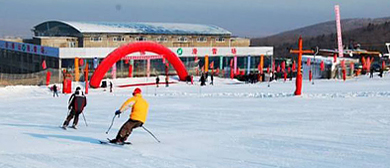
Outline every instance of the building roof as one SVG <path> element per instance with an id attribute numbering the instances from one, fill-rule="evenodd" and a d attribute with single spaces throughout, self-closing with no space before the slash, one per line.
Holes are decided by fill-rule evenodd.
<path id="1" fill-rule="evenodd" d="M 181 23 L 157 23 L 135 22 L 117 22 L 119 23 L 111 22 L 85 22 L 63 21 L 48 21 L 37 25 L 33 28 L 37 28 L 40 25 L 48 23 L 53 22 L 64 24 L 69 26 L 75 29 L 81 33 L 126 33 L 149 34 L 171 34 L 182 35 L 186 34 L 213 35 L 230 35 L 232 33 L 220 27 L 212 25 L 193 24 Z"/>

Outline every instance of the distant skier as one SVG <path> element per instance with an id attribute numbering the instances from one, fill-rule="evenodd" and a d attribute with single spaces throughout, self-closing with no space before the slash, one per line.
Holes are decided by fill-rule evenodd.
<path id="1" fill-rule="evenodd" d="M 57 97 L 59 97 L 58 94 L 58 87 L 55 85 L 54 84 L 52 88 L 53 92 L 53 96 L 54 98 L 56 94 Z"/>
<path id="2" fill-rule="evenodd" d="M 156 78 L 156 87 L 159 87 L 159 83 L 160 79 L 158 75 Z"/>
<path id="3" fill-rule="evenodd" d="M 113 91 L 113 84 L 110 80 L 109 88 L 110 86 L 110 93 L 114 92 Z"/>
<path id="4" fill-rule="evenodd" d="M 169 79 L 168 74 L 165 79 L 166 87 L 169 87 Z"/>
<path id="5" fill-rule="evenodd" d="M 80 89 L 78 91 L 77 88 L 74 94 L 73 93 L 69 101 L 68 110 L 69 108 L 70 112 L 63 124 L 62 128 L 65 129 L 69 124 L 72 119 L 73 119 L 73 125 L 70 127 L 76 129 L 77 123 L 78 125 L 79 116 L 83 111 L 83 110 L 87 104 L 87 101 L 85 96 Z"/>
<path id="6" fill-rule="evenodd" d="M 370 70 L 370 74 L 369 78 L 373 78 L 374 68 L 371 68 Z"/>
<path id="7" fill-rule="evenodd" d="M 199 85 L 204 86 L 206 85 L 206 83 L 205 74 L 202 74 L 199 81 L 202 83 Z"/>
<path id="8" fill-rule="evenodd" d="M 215 75 L 211 74 L 210 77 L 211 80 L 210 85 L 213 85 L 214 77 L 213 76 Z"/>
<path id="9" fill-rule="evenodd" d="M 123 124 L 118 133 L 115 139 L 110 140 L 110 144 L 111 143 L 123 144 L 127 139 L 131 133 L 134 128 L 140 127 L 145 123 L 148 112 L 148 109 L 149 105 L 146 100 L 142 98 L 141 91 L 141 89 L 137 88 L 133 91 L 133 97 L 128 99 L 121 107 L 120 109 L 115 112 L 115 115 L 119 115 L 124 112 L 131 107 L 131 112 L 129 120 L 128 120 Z"/>

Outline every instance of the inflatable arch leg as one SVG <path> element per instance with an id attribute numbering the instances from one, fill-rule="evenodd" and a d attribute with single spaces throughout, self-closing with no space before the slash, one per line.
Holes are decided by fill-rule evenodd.
<path id="1" fill-rule="evenodd" d="M 171 64 L 176 71 L 180 79 L 180 80 L 184 81 L 188 75 L 187 71 L 183 63 L 171 50 L 160 44 L 152 42 L 138 42 L 134 43 L 131 43 L 120 47 L 115 50 L 108 55 L 101 63 L 97 68 L 94 73 L 90 81 L 90 85 L 94 88 L 98 88 L 102 79 L 107 71 L 111 68 L 113 64 L 120 60 L 123 57 L 135 52 L 150 52 L 155 53 L 162 56 L 171 63 Z"/>

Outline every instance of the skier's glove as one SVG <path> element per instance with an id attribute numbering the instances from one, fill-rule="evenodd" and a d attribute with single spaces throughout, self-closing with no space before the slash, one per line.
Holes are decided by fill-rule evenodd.
<path id="1" fill-rule="evenodd" d="M 120 109 L 119 111 L 118 109 L 115 113 L 115 115 L 120 115 L 121 113 Z"/>

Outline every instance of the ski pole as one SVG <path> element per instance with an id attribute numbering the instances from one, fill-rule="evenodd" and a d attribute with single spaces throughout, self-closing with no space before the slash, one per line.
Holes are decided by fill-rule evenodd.
<path id="1" fill-rule="evenodd" d="M 115 114 L 112 120 L 111 124 L 106 132 L 107 135 L 110 130 L 114 122 L 116 116 Z"/>
<path id="2" fill-rule="evenodd" d="M 161 143 L 152 133 L 143 126 L 141 126 L 143 129 L 147 131 L 150 135 L 154 137 L 155 140 L 156 138 L 157 142 Z"/>
<path id="3" fill-rule="evenodd" d="M 84 115 L 84 113 L 82 113 L 82 114 L 86 127 L 88 127 L 88 125 L 86 119 Z"/>

